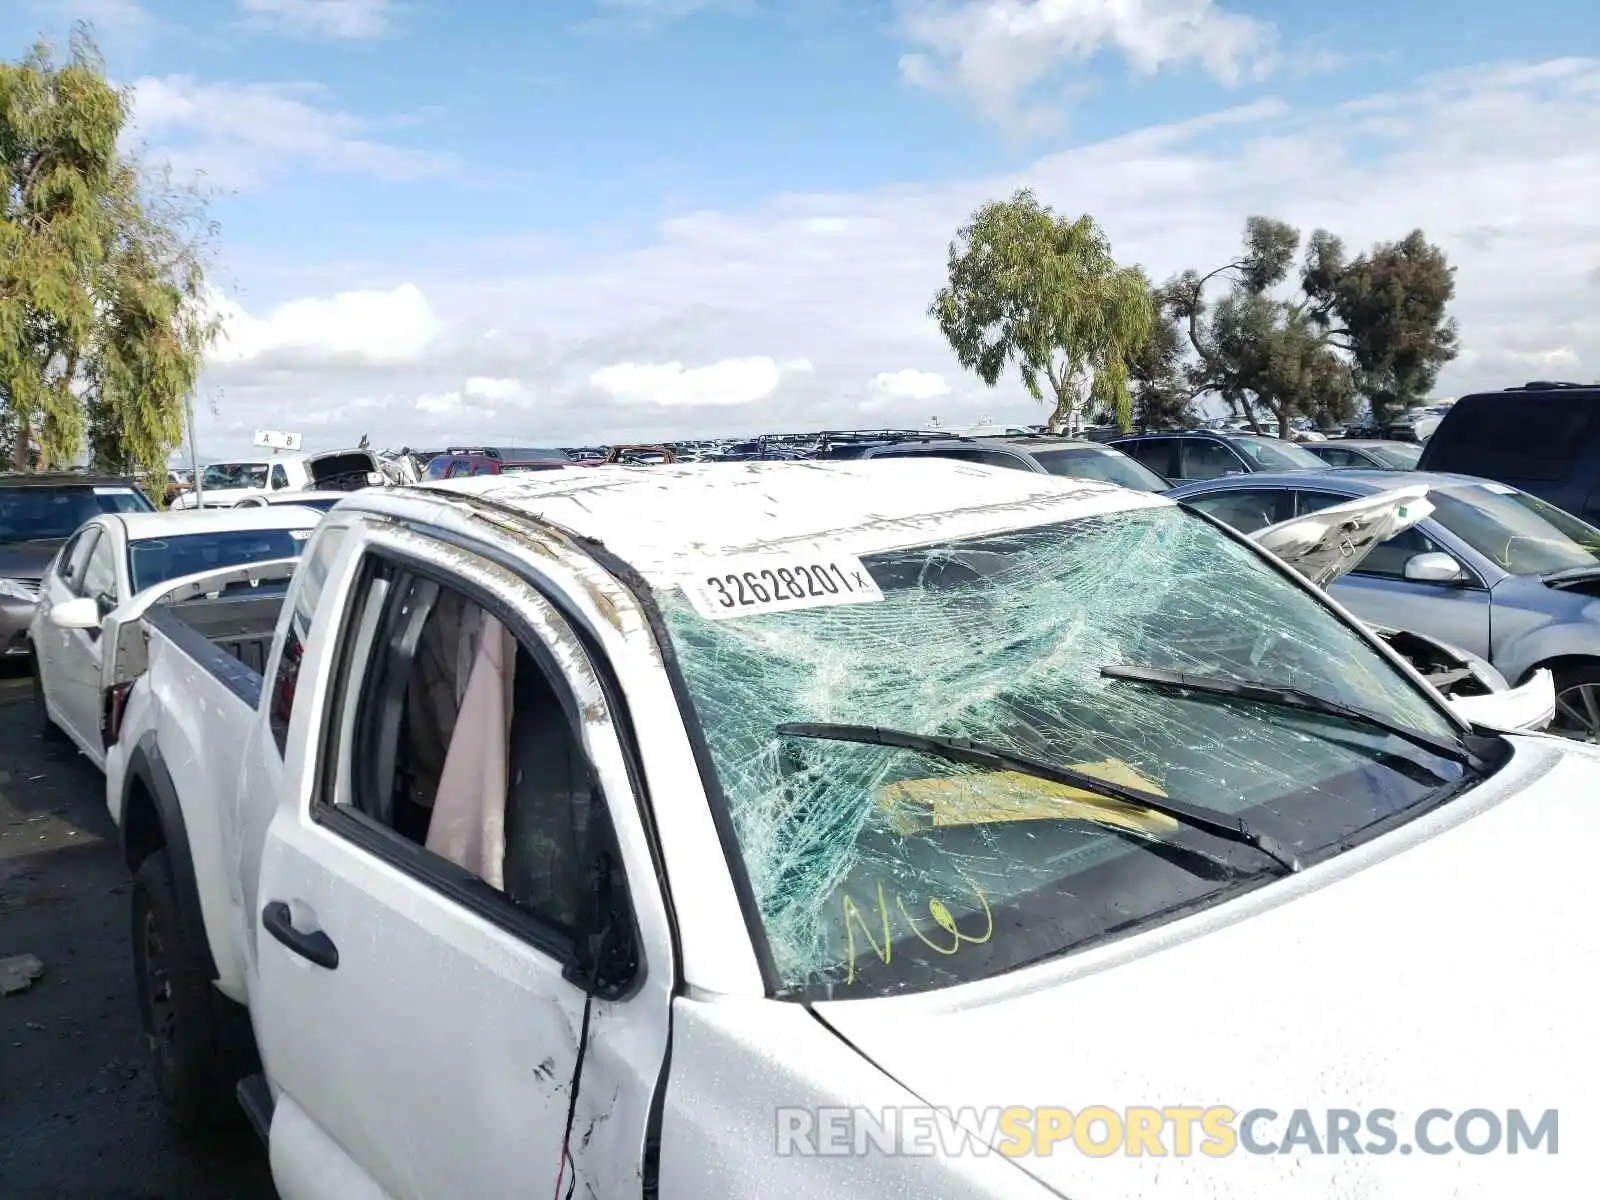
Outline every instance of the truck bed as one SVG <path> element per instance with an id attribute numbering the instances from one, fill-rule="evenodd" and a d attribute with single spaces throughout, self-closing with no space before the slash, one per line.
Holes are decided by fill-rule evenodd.
<path id="1" fill-rule="evenodd" d="M 192 599 L 173 604 L 155 604 L 145 615 L 146 622 L 253 708 L 259 701 L 263 670 L 271 647 L 286 588 L 280 585 L 226 592 L 218 596 Z"/>

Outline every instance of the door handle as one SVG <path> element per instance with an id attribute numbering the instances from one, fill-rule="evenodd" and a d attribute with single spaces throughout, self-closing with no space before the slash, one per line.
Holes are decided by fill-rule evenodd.
<path id="1" fill-rule="evenodd" d="M 295 953 L 328 970 L 336 969 L 339 962 L 339 954 L 333 941 L 322 931 L 300 931 L 294 927 L 290 907 L 286 902 L 274 900 L 267 903 L 263 909 L 261 918 L 264 928 L 279 942 Z"/>

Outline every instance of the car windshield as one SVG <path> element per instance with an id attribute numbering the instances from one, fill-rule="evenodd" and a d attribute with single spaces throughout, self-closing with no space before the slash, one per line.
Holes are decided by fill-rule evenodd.
<path id="1" fill-rule="evenodd" d="M 1140 491 L 1164 492 L 1171 486 L 1162 477 L 1136 460 L 1114 449 L 1082 447 L 1033 452 L 1033 456 L 1048 473 L 1055 475 L 1099 480 Z"/>
<path id="2" fill-rule="evenodd" d="M 129 547 L 130 578 L 135 592 L 187 575 L 260 561 L 298 557 L 311 533 L 308 529 L 267 529 L 263 530 L 223 530 L 133 541 Z"/>
<path id="3" fill-rule="evenodd" d="M 1435 507 L 1431 518 L 1510 574 L 1543 574 L 1579 568 L 1600 568 L 1600 530 L 1533 496 L 1501 484 L 1485 483 L 1474 485 L 1454 485 L 1430 488 L 1429 499 Z"/>
<path id="4" fill-rule="evenodd" d="M 1230 444 L 1251 462 L 1257 470 L 1269 471 L 1324 470 L 1327 464 L 1314 454 L 1292 443 L 1264 436 L 1236 435 L 1228 439 Z"/>
<path id="5" fill-rule="evenodd" d="M 268 466 L 260 463 L 221 463 L 206 467 L 202 476 L 203 489 L 266 488 L 268 478 Z"/>
<path id="6" fill-rule="evenodd" d="M 1102 806 L 1083 793 L 1019 773 L 960 765 L 919 751 L 781 736 L 774 727 L 789 722 L 836 722 L 961 737 L 1250 819 L 1308 861 L 1349 844 L 1365 827 L 1461 784 L 1463 768 L 1371 727 L 1234 698 L 1200 697 L 1101 675 L 1103 666 L 1129 664 L 1295 686 L 1447 740 L 1459 735 L 1427 687 L 1402 675 L 1372 644 L 1270 558 L 1178 507 L 1156 506 L 862 558 L 882 600 L 708 620 L 678 586 L 657 591 L 778 975 L 788 994 L 816 999 L 884 995 L 982 978 L 1158 921 L 1266 882 L 1278 865 L 1251 849 Z"/>
<path id="7" fill-rule="evenodd" d="M 1422 446 L 1403 443 L 1394 443 L 1389 445 L 1365 447 L 1366 452 L 1390 468 L 1405 470 L 1415 469 L 1420 459 L 1422 450 Z"/>
<path id="8" fill-rule="evenodd" d="M 66 539 L 83 524 L 94 517 L 106 513 L 153 511 L 153 507 L 142 493 L 130 485 L 53 487 L 25 486 L 0 488 L 0 544 Z"/>

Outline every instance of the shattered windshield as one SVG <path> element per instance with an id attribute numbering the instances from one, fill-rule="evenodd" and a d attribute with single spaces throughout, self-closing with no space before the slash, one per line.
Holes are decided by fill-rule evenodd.
<path id="1" fill-rule="evenodd" d="M 966 766 L 919 751 L 780 735 L 775 727 L 790 722 L 846 723 L 960 737 L 1249 820 L 1310 861 L 1383 818 L 1458 787 L 1464 768 L 1383 731 L 1326 716 L 1103 677 L 1102 666 L 1129 664 L 1294 686 L 1449 741 L 1459 732 L 1426 689 L 1402 676 L 1363 637 L 1257 553 L 1180 508 L 1160 506 L 864 557 L 851 568 L 782 567 L 765 595 L 793 595 L 784 611 L 720 612 L 674 587 L 657 593 L 730 817 L 777 974 L 791 995 L 846 999 L 930 988 L 997 974 L 1266 883 L 1280 868 L 1258 852 L 1138 809 L 1022 773 Z M 728 607 L 744 603 L 742 580 L 725 575 Z"/>

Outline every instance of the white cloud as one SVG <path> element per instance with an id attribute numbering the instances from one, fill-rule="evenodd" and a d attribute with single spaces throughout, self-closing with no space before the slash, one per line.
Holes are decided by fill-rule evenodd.
<path id="1" fill-rule="evenodd" d="M 596 370 L 589 378 L 590 385 L 627 404 L 673 407 L 724 407 L 748 405 L 768 398 L 777 390 L 785 370 L 809 372 L 812 364 L 804 360 L 780 364 L 767 355 L 723 360 L 707 366 L 687 369 L 678 361 L 657 364 L 622 362 Z"/>
<path id="2" fill-rule="evenodd" d="M 950 394 L 951 388 L 942 375 L 935 372 L 906 368 L 898 371 L 878 373 L 870 382 L 869 390 L 874 396 L 896 400 L 927 400 Z"/>
<path id="3" fill-rule="evenodd" d="M 464 391 L 468 396 L 479 397 L 487 401 L 503 401 L 524 397 L 529 389 L 519 380 L 512 378 L 501 378 L 474 376 L 467 379 L 464 386 Z"/>
<path id="4" fill-rule="evenodd" d="M 495 399 L 497 417 L 526 438 L 557 442 L 847 427 L 871 404 L 874 423 L 925 423 L 930 400 L 872 387 L 875 375 L 939 374 L 952 389 L 936 403 L 944 421 L 1041 419 L 1043 414 L 1011 375 L 991 391 L 958 366 L 925 309 L 944 276 L 947 240 L 976 205 L 1028 184 L 1059 211 L 1097 215 L 1122 261 L 1141 263 L 1157 280 L 1186 267 L 1224 263 L 1237 247 L 1245 215 L 1262 212 L 1341 234 L 1353 250 L 1422 228 L 1456 264 L 1463 353 L 1438 382 L 1441 396 L 1556 374 L 1584 380 L 1600 377 L 1600 225 L 1591 202 L 1600 189 L 1600 60 L 1482 66 L 1355 103 L 1302 111 L 1263 103 L 1071 148 L 1004 176 L 822 195 L 780 195 L 750 209 L 686 213 L 664 223 L 653 244 L 604 256 L 555 257 L 546 244 L 522 259 L 497 249 L 433 277 L 400 262 L 389 278 L 414 281 L 417 297 L 396 307 L 429 316 L 380 342 L 394 351 L 356 360 L 316 346 L 374 345 L 354 335 L 263 339 L 279 349 L 231 358 L 208 370 L 206 387 L 225 391 L 208 438 L 242 438 L 275 413 L 344 413 L 321 430 L 333 443 L 371 428 L 379 441 L 417 443 L 433 436 L 487 439 L 488 417 L 460 403 L 457 416 L 417 411 L 416 397 L 465 393 L 469 377 L 520 381 L 527 394 Z M 285 327 L 275 308 L 250 310 L 272 330 Z"/>
<path id="5" fill-rule="evenodd" d="M 387 143 L 371 136 L 381 122 L 324 107 L 325 93 L 319 85 L 302 83 L 203 83 L 185 75 L 139 78 L 132 87 L 131 132 L 146 140 L 155 157 L 170 161 L 179 173 L 201 172 L 217 187 L 250 188 L 271 176 L 298 169 L 371 175 L 390 180 L 407 180 L 440 173 L 452 167 L 449 157 Z"/>
<path id="6" fill-rule="evenodd" d="M 381 37 L 392 29 L 393 0 L 238 0 L 238 7 L 252 23 L 296 36 L 337 39 L 360 40 Z"/>
<path id="7" fill-rule="evenodd" d="M 957 92 L 973 100 L 988 118 L 1012 122 L 1023 116 L 1030 125 L 1049 124 L 1054 118 L 1046 109 L 1019 115 L 1018 100 L 1064 64 L 1082 63 L 1108 52 L 1119 54 L 1136 73 L 1148 76 L 1170 67 L 1197 66 L 1227 85 L 1264 66 L 1276 38 L 1273 26 L 1205 0 L 904 0 L 900 7 L 900 32 L 915 49 L 901 57 L 902 77 L 917 86 Z"/>
<path id="8" fill-rule="evenodd" d="M 211 297 L 212 310 L 222 318 L 223 333 L 211 356 L 214 362 L 233 364 L 273 358 L 308 364 L 342 359 L 377 365 L 418 361 L 439 340 L 444 328 L 419 288 L 407 282 L 387 291 L 351 291 L 327 297 L 293 300 L 274 307 L 263 317 L 252 316 L 234 301 L 216 294 Z M 505 381 L 469 379 L 469 383 L 494 385 Z"/>

